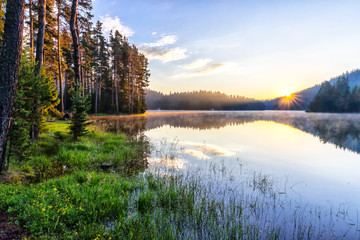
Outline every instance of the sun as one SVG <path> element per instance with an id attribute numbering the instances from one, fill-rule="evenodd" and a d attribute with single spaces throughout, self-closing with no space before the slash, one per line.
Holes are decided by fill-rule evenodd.
<path id="1" fill-rule="evenodd" d="M 290 89 L 287 89 L 283 91 L 281 96 L 290 97 L 293 93 L 294 92 Z"/>
<path id="2" fill-rule="evenodd" d="M 298 93 L 290 91 L 284 91 L 283 94 L 283 96 L 279 98 L 277 102 L 278 104 L 278 109 L 285 109 L 285 110 L 293 108 L 300 107 L 300 105 L 303 101 L 301 95 L 298 94 Z"/>

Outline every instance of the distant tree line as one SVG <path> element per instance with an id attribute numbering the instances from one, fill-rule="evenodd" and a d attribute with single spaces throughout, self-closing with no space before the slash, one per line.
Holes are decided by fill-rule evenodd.
<path id="1" fill-rule="evenodd" d="M 331 112 L 335 113 L 354 112 L 360 112 L 360 87 L 356 86 L 351 90 L 350 90 L 348 78 L 344 77 L 339 77 L 337 81 L 333 84 L 332 86 L 328 80 L 322 83 L 318 92 L 310 104 L 308 111 L 311 112 Z"/>
<path id="2" fill-rule="evenodd" d="M 265 108 L 264 104 L 260 101 L 251 98 L 247 98 L 242 96 L 228 95 L 220 92 L 204 91 L 180 92 L 171 93 L 167 95 L 162 93 L 150 90 L 147 90 L 146 99 L 147 104 L 148 108 L 154 110 L 158 109 L 169 110 L 237 110 L 264 110 Z"/>

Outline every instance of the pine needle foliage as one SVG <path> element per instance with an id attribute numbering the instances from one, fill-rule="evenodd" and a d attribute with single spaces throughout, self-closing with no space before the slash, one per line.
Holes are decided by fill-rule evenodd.
<path id="1" fill-rule="evenodd" d="M 70 125 L 69 130 L 70 128 L 70 132 L 73 136 L 73 140 L 77 141 L 78 137 L 85 135 L 88 131 L 87 126 L 91 124 L 87 119 L 87 112 L 90 110 L 91 106 L 88 99 L 88 96 L 82 97 L 81 92 L 83 91 L 79 90 L 76 90 L 78 91 L 74 91 L 74 94 L 72 98 L 72 116 Z"/>
<path id="2" fill-rule="evenodd" d="M 24 51 L 22 56 L 19 74 L 17 90 L 15 97 L 12 121 L 10 133 L 10 153 L 15 159 L 20 161 L 24 160 L 30 156 L 30 134 L 32 125 L 37 125 L 41 130 L 46 118 L 51 117 L 59 116 L 59 112 L 56 108 L 59 102 L 58 95 L 55 84 L 53 82 L 49 74 L 46 73 L 44 67 L 41 71 L 41 76 L 38 75 L 35 70 L 35 64 L 28 58 L 28 52 Z M 39 97 L 39 107 L 34 111 L 34 100 Z"/>

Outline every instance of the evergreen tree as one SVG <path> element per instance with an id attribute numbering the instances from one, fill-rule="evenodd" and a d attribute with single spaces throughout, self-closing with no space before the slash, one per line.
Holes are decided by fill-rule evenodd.
<path id="1" fill-rule="evenodd" d="M 94 78 L 95 84 L 95 89 L 94 93 L 95 95 L 94 108 L 94 112 L 98 114 L 99 105 L 101 78 L 101 68 L 100 63 L 101 55 L 100 51 L 102 34 L 102 23 L 98 21 L 93 31 L 94 35 L 93 42 L 92 61 L 93 60 L 91 64 L 92 66 L 93 71 L 95 75 L 95 80 Z"/>
<path id="2" fill-rule="evenodd" d="M 331 82 L 326 81 L 322 83 L 320 88 L 317 94 L 314 99 L 310 104 L 309 109 L 309 111 L 316 112 L 332 112 L 336 111 L 335 99 L 333 98 L 334 96 L 334 90 L 330 83 Z"/>
<path id="3" fill-rule="evenodd" d="M 350 112 L 360 112 L 360 88 L 359 86 L 355 86 L 353 90 L 352 90 L 350 94 L 348 106 L 347 110 Z"/>
<path id="4" fill-rule="evenodd" d="M 49 74 L 46 73 L 44 67 L 41 71 L 41 75 L 38 75 L 34 62 L 30 60 L 27 54 L 23 53 L 21 65 L 19 73 L 18 84 L 14 107 L 13 120 L 11 127 L 10 138 L 10 149 L 13 156 L 18 160 L 22 160 L 28 156 L 28 147 L 30 143 L 29 135 L 32 129 L 31 126 L 36 125 L 41 129 L 44 122 L 47 117 L 55 117 L 60 115 L 56 107 L 59 102 L 58 95 L 55 84 Z M 39 99 L 39 108 L 35 112 L 33 105 L 35 99 Z"/>
<path id="5" fill-rule="evenodd" d="M 145 96 L 146 95 L 145 90 L 149 85 L 150 72 L 148 68 L 148 59 L 142 54 L 141 53 L 139 57 L 140 63 L 139 67 L 137 71 L 138 80 L 137 78 L 137 83 L 138 89 L 136 97 L 137 101 L 137 108 L 136 112 L 139 113 L 144 113 L 147 109 L 146 101 Z"/>
<path id="6" fill-rule="evenodd" d="M 17 90 L 15 98 L 13 116 L 10 133 L 10 137 L 9 156 L 12 155 L 18 159 L 16 160 L 22 160 L 27 158 L 29 152 L 30 138 L 30 133 L 32 120 L 30 117 L 33 110 L 33 103 L 34 99 L 31 93 L 33 88 L 37 83 L 37 74 L 36 76 L 34 65 L 27 61 L 26 57 L 22 57 L 22 61 L 21 66 L 19 72 L 19 76 Z"/>
<path id="7" fill-rule="evenodd" d="M 336 112 L 340 113 L 345 112 L 360 112 L 360 89 L 357 85 L 351 91 L 348 83 L 348 79 L 344 77 L 340 77 L 335 83 L 333 87 L 329 81 L 325 81 L 321 86 L 317 94 L 313 100 L 310 104 L 309 111 L 316 112 Z"/>
<path id="8" fill-rule="evenodd" d="M 90 123 L 87 120 L 87 112 L 90 108 L 90 104 L 89 104 L 87 96 L 83 97 L 82 94 L 80 87 L 74 94 L 72 100 L 72 114 L 71 123 L 69 128 L 74 140 L 75 140 L 79 139 L 77 138 L 84 135 L 88 132 L 86 128 Z"/>
<path id="9" fill-rule="evenodd" d="M 105 38 L 101 32 L 100 38 L 99 55 L 98 61 L 99 59 L 99 70 L 100 78 L 99 76 L 101 90 L 102 94 L 100 99 L 101 101 L 100 109 L 103 113 L 107 111 L 107 109 L 111 109 L 111 89 L 112 81 L 110 78 L 110 69 L 109 62 L 110 58 L 109 51 L 109 47 L 107 42 Z"/>
<path id="10" fill-rule="evenodd" d="M 335 101 L 335 104 L 336 112 L 346 112 L 348 107 L 350 91 L 350 88 L 348 83 L 348 79 L 344 77 L 340 77 L 336 82 L 334 85 L 333 90 L 333 97 Z"/>
<path id="11" fill-rule="evenodd" d="M 44 41 L 46 22 L 46 0 L 39 0 L 38 2 L 39 6 L 38 21 L 38 30 L 36 44 L 36 59 L 35 57 L 36 65 L 36 71 L 38 75 L 40 75 L 43 64 L 44 58 Z M 39 127 L 38 123 L 39 123 L 41 118 L 38 116 L 39 108 L 40 101 L 39 98 L 35 98 L 34 101 L 34 107 L 33 111 L 34 117 L 34 123 L 32 126 L 32 137 L 34 140 L 38 138 L 39 134 Z"/>

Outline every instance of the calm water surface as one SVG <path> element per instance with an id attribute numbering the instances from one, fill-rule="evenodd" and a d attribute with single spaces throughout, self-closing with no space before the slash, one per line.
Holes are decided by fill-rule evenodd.
<path id="1" fill-rule="evenodd" d="M 328 209 L 345 209 L 347 220 L 355 234 L 349 233 L 347 238 L 359 237 L 356 233 L 359 224 L 358 211 L 360 204 L 360 114 L 320 114 L 300 112 L 273 111 L 251 112 L 216 112 L 152 112 L 139 116 L 109 117 L 93 117 L 97 125 L 105 130 L 115 132 L 124 132 L 130 135 L 139 135 L 144 134 L 152 144 L 153 148 L 149 161 L 149 169 L 171 170 L 175 173 L 192 172 L 204 177 L 211 176 L 211 171 L 219 170 L 222 174 L 215 174 L 213 178 L 209 177 L 209 181 L 214 181 L 218 184 L 229 184 L 236 189 L 240 186 L 246 186 L 245 182 L 255 178 L 268 179 L 271 183 L 272 190 L 292 201 L 297 206 L 302 205 L 308 208 L 317 207 Z M 250 191 L 241 187 L 241 192 Z"/>

